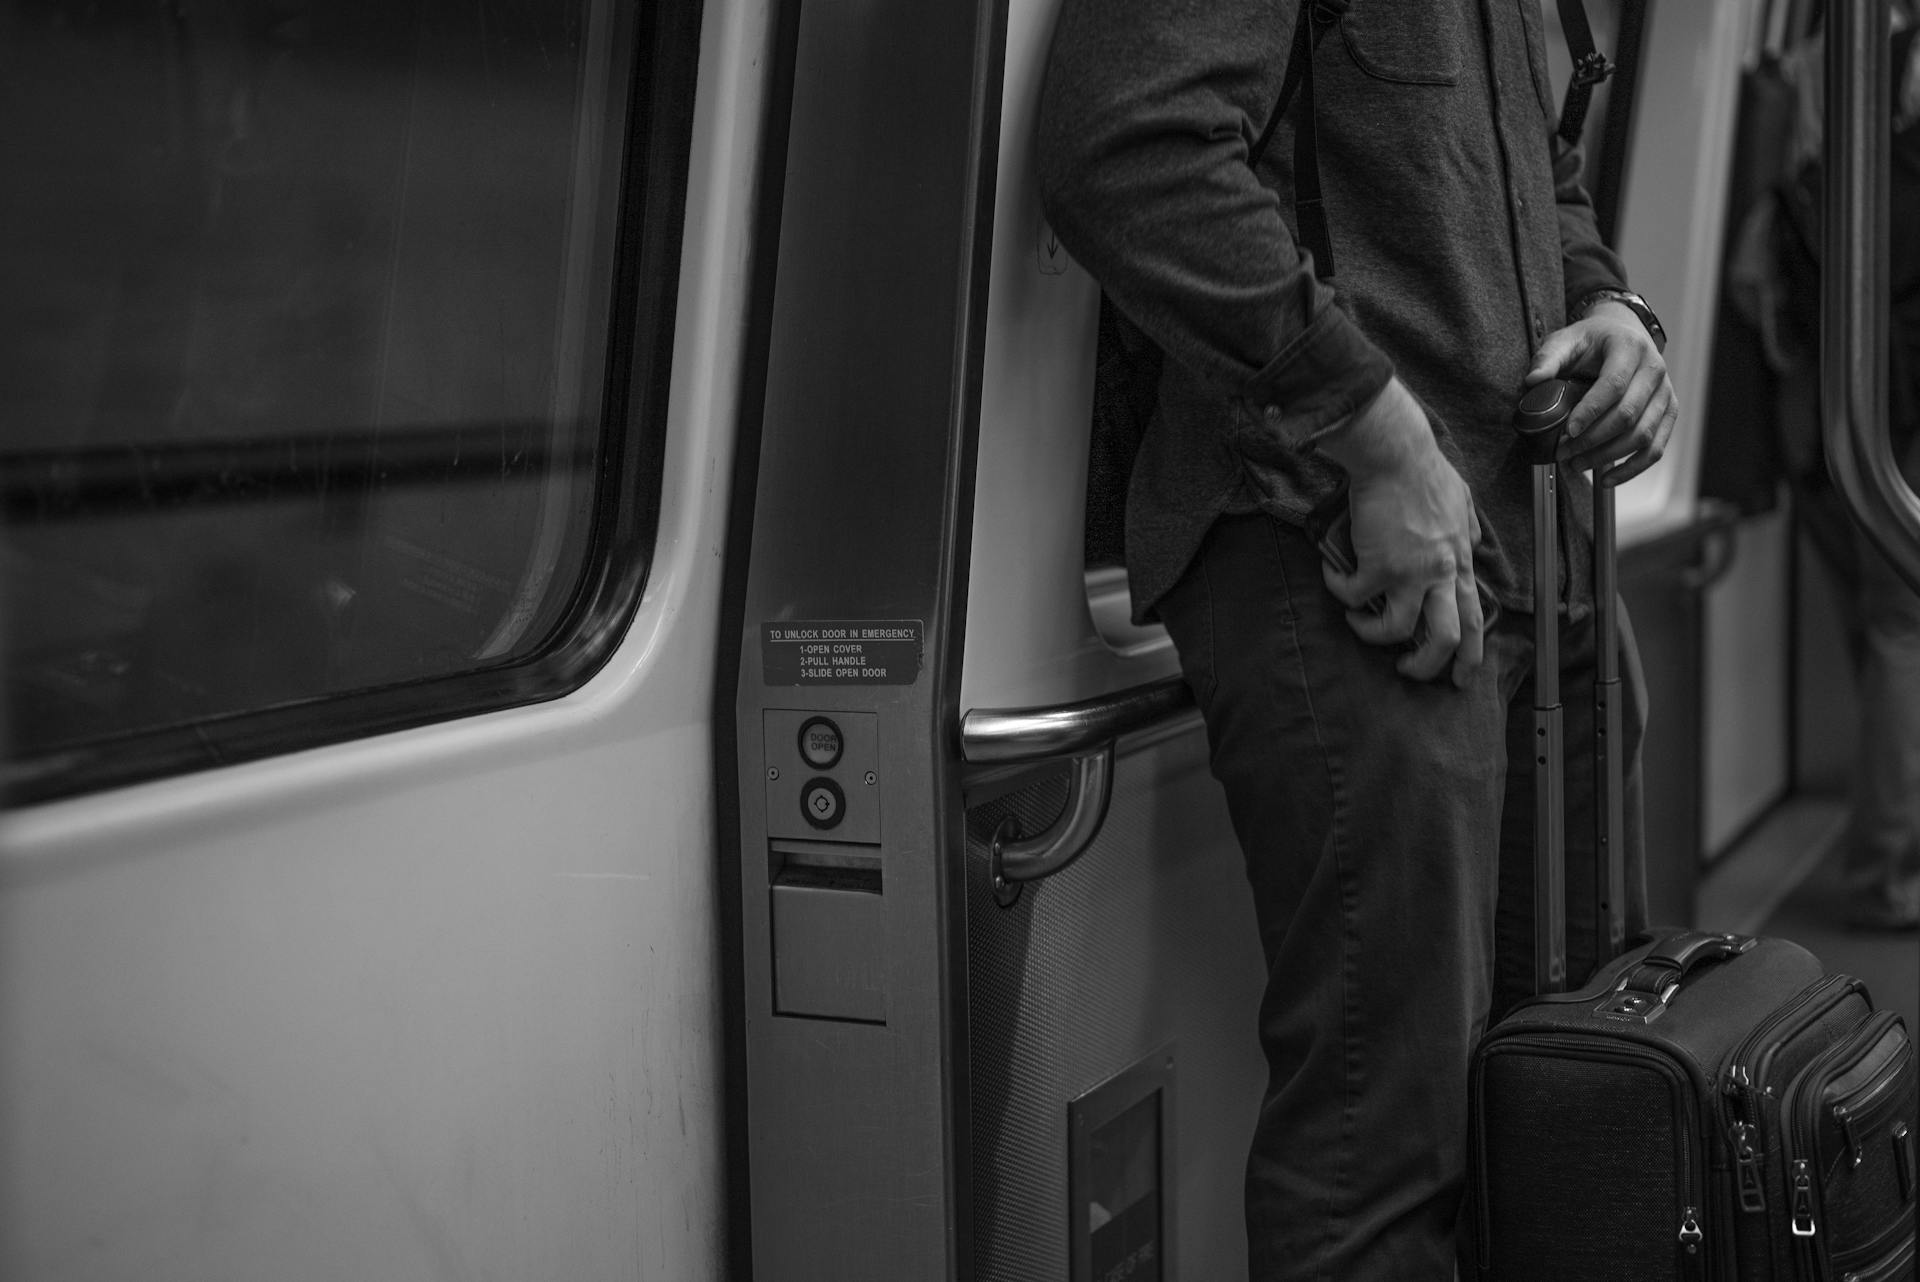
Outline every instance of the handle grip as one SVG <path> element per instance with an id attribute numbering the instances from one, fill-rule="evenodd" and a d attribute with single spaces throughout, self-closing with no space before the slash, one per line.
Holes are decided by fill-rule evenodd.
<path id="1" fill-rule="evenodd" d="M 1663 1000 L 1696 969 L 1703 965 L 1735 957 L 1752 948 L 1756 942 L 1755 938 L 1686 930 L 1667 936 L 1625 974 L 1617 986 L 1619 990 L 1651 994 Z"/>
<path id="2" fill-rule="evenodd" d="M 1537 465 L 1553 462 L 1564 431 L 1567 416 L 1578 402 L 1583 386 L 1564 379 L 1551 379 L 1530 389 L 1521 397 L 1514 415 L 1514 428 L 1529 462 Z"/>

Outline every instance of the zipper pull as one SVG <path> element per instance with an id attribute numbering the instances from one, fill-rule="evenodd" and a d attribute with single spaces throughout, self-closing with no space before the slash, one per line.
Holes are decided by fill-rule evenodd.
<path id="1" fill-rule="evenodd" d="M 1795 1237 L 1813 1237 L 1816 1233 L 1809 1162 L 1804 1158 L 1795 1160 L 1792 1165 L 1792 1186 L 1793 1192 L 1791 1230 Z"/>
<path id="2" fill-rule="evenodd" d="M 1737 1185 L 1741 1210 L 1748 1213 L 1760 1213 L 1766 1210 L 1764 1184 L 1761 1176 L 1759 1160 L 1754 1148 L 1754 1128 L 1743 1122 L 1736 1122 L 1730 1128 L 1730 1136 L 1737 1163 Z"/>
<path id="3" fill-rule="evenodd" d="M 1734 1102 L 1740 1117 L 1751 1126 L 1757 1135 L 1761 1118 L 1754 1087 L 1748 1069 L 1743 1065 L 1735 1064 L 1728 1067 L 1722 1090 L 1724 1095 Z"/>
<path id="4" fill-rule="evenodd" d="M 1916 1180 L 1914 1142 L 1908 1124 L 1902 1120 L 1894 1126 L 1891 1135 L 1893 1141 L 1894 1155 L 1903 1201 L 1913 1199 Z"/>
<path id="5" fill-rule="evenodd" d="M 1841 1128 L 1846 1142 L 1852 1153 L 1852 1167 L 1858 1169 L 1864 1158 L 1863 1146 L 1856 1132 L 1855 1119 L 1850 1109 L 1844 1105 L 1836 1105 L 1833 1109 L 1834 1116 Z"/>
<path id="6" fill-rule="evenodd" d="M 1751 1083 L 1750 1075 L 1746 1067 L 1740 1064 L 1733 1064 L 1728 1067 L 1723 1086 L 1723 1093 L 1737 1099 L 1743 1098 Z"/>
<path id="7" fill-rule="evenodd" d="M 1683 1217 L 1678 1234 L 1683 1270 L 1686 1276 L 1693 1279 L 1704 1277 L 1704 1261 L 1703 1256 L 1704 1234 L 1698 1221 L 1695 1208 L 1687 1205 L 1683 1212 Z"/>

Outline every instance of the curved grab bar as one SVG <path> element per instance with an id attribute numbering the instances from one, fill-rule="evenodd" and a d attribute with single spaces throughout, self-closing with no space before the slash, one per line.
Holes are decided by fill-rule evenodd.
<path id="1" fill-rule="evenodd" d="M 997 901 L 1008 907 L 1019 894 L 1020 883 L 1041 879 L 1066 868 L 1088 849 L 1103 824 L 1112 794 L 1113 748 L 1111 741 L 1099 749 L 1073 757 L 1068 796 L 1061 817 L 1036 837 L 1022 838 L 1016 818 L 1007 816 L 995 831 L 990 848 L 990 873 Z"/>
<path id="2" fill-rule="evenodd" d="M 1887 0 L 1827 6 L 1824 145 L 1827 159 L 1823 242 L 1821 392 L 1824 445 L 1830 471 L 1854 518 L 1883 555 L 1916 591 L 1920 591 L 1920 499 L 1902 477 L 1891 448 L 1885 361 L 1888 298 L 1889 80 Z"/>
<path id="3" fill-rule="evenodd" d="M 975 709 L 963 714 L 961 729 L 961 756 L 969 764 L 1006 764 L 1042 761 L 1091 751 L 1124 735 L 1168 718 L 1193 706 L 1193 694 L 1179 677 L 1172 677 L 1109 694 L 1068 704 L 1018 709 Z"/>
<path id="4" fill-rule="evenodd" d="M 1194 706 L 1192 694 L 1180 678 L 1174 677 L 1071 704 L 1015 709 L 975 709 L 963 715 L 961 729 L 962 760 L 974 765 L 1032 763 L 1071 757 L 1068 798 L 1061 814 L 1044 832 L 1026 838 L 1012 815 L 1002 820 L 991 841 L 990 867 L 995 897 L 1003 907 L 1013 904 L 1023 883 L 1044 878 L 1067 867 L 1089 847 L 1100 830 L 1111 800 L 1115 741 L 1121 736 L 1165 720 Z"/>

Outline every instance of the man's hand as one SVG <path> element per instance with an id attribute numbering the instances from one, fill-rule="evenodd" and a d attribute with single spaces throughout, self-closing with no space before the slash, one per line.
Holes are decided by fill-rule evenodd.
<path id="1" fill-rule="evenodd" d="M 1424 618 L 1425 639 L 1396 663 L 1401 674 L 1420 680 L 1432 679 L 1451 663 L 1453 683 L 1463 687 L 1483 657 L 1483 616 L 1474 575 L 1472 552 L 1481 535 L 1468 487 L 1440 451 L 1422 409 L 1397 377 L 1371 402 L 1319 443 L 1321 450 L 1347 470 L 1350 479 L 1351 527 L 1357 569 L 1351 576 L 1324 566 L 1327 587 L 1348 609 L 1348 623 L 1364 642 L 1395 646 L 1411 639 Z"/>
<path id="2" fill-rule="evenodd" d="M 1679 414 L 1679 406 L 1665 364 L 1649 333 L 1631 309 L 1616 301 L 1604 300 L 1585 317 L 1546 337 L 1524 382 L 1529 387 L 1551 378 L 1575 376 L 1593 379 L 1592 386 L 1569 415 L 1566 438 L 1560 448 L 1559 461 L 1580 470 L 1595 469 L 1596 482 L 1613 487 L 1642 473 L 1661 457 Z"/>

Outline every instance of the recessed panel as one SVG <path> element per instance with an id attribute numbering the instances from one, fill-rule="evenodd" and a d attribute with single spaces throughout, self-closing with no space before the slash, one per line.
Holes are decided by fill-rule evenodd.
<path id="1" fill-rule="evenodd" d="M 763 712 L 766 819 L 768 837 L 852 844 L 877 844 L 882 840 L 880 795 L 885 783 L 877 752 L 877 713 L 772 709 Z"/>
<path id="2" fill-rule="evenodd" d="M 1168 1178 L 1172 1145 L 1174 1062 L 1172 1049 L 1165 1047 L 1071 1102 L 1069 1109 L 1069 1229 L 1072 1282 L 1165 1282 L 1172 1277 L 1173 1184 Z"/>

